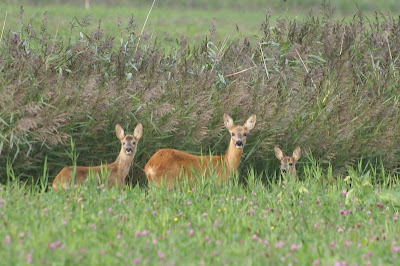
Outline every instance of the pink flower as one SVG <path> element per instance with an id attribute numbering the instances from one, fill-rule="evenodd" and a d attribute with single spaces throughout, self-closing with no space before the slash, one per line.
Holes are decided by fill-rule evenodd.
<path id="1" fill-rule="evenodd" d="M 347 213 L 348 212 L 344 209 L 341 209 L 340 212 L 341 215 L 346 215 Z"/>
<path id="2" fill-rule="evenodd" d="M 347 262 L 343 261 L 335 261 L 334 264 L 334 266 L 347 266 L 348 265 Z"/>
<path id="3" fill-rule="evenodd" d="M 240 197 L 238 197 L 237 200 L 239 202 L 243 199 Z"/>
<path id="4" fill-rule="evenodd" d="M 81 251 L 81 253 L 85 254 L 86 253 L 86 249 L 82 248 Z"/>
<path id="5" fill-rule="evenodd" d="M 359 242 L 357 245 L 357 248 L 361 248 L 362 246 L 361 242 L 360 244 Z"/>
<path id="6" fill-rule="evenodd" d="M 345 247 L 350 247 L 352 245 L 352 241 L 345 241 L 344 244 Z"/>
<path id="7" fill-rule="evenodd" d="M 291 251 L 295 251 L 301 248 L 301 244 L 299 243 L 297 244 L 292 244 L 290 247 L 290 249 Z"/>
<path id="8" fill-rule="evenodd" d="M 193 202 L 189 201 L 185 204 L 188 205 L 192 205 L 192 203 Z"/>
<path id="9" fill-rule="evenodd" d="M 314 227 L 316 230 L 320 230 L 318 229 L 320 228 L 318 224 L 315 224 Z"/>
<path id="10" fill-rule="evenodd" d="M 11 239 L 10 235 L 6 235 L 5 240 L 5 244 L 8 245 L 11 243 Z"/>
<path id="11" fill-rule="evenodd" d="M 392 247 L 391 251 L 392 253 L 396 253 L 400 252 L 400 246 L 395 246 L 393 247 Z"/>
<path id="12" fill-rule="evenodd" d="M 133 261 L 134 264 L 139 264 L 141 261 L 141 259 L 139 258 L 135 258 Z"/>
<path id="13" fill-rule="evenodd" d="M 2 208 L 3 204 L 4 206 L 5 200 L 4 199 L 0 199 L 0 208 Z"/>
<path id="14" fill-rule="evenodd" d="M 158 251 L 158 255 L 160 259 L 164 259 L 165 258 L 165 254 L 161 251 Z"/>
<path id="15" fill-rule="evenodd" d="M 29 264 L 32 262 L 33 258 L 33 252 L 31 252 L 27 254 L 26 259 L 26 263 Z"/>
<path id="16" fill-rule="evenodd" d="M 346 190 L 342 190 L 341 195 L 345 197 L 347 195 L 347 191 Z"/>
<path id="17" fill-rule="evenodd" d="M 330 244 L 330 247 L 333 248 L 337 248 L 338 247 L 336 243 L 332 241 Z"/>
<path id="18" fill-rule="evenodd" d="M 384 204 L 379 202 L 375 205 L 379 208 L 383 208 L 384 206 Z"/>
<path id="19" fill-rule="evenodd" d="M 317 199 L 316 202 L 317 205 L 320 205 L 321 204 L 320 199 Z M 319 264 L 319 261 L 318 262 Z"/>
<path id="20" fill-rule="evenodd" d="M 369 224 L 372 224 L 373 223 L 373 219 L 371 217 L 369 220 Z"/>
<path id="21" fill-rule="evenodd" d="M 281 241 L 275 244 L 275 248 L 282 248 L 284 245 L 284 243 L 285 242 Z"/>
<path id="22" fill-rule="evenodd" d="M 312 265 L 315 266 L 319 265 L 320 261 L 319 263 L 319 259 L 318 261 L 317 259 L 313 261 Z"/>
<path id="23" fill-rule="evenodd" d="M 204 217 L 208 217 L 208 214 L 207 213 L 203 213 L 202 216 Z"/>
<path id="24" fill-rule="evenodd" d="M 303 203 L 303 201 L 301 199 L 299 202 L 299 205 L 302 205 Z"/>
<path id="25" fill-rule="evenodd" d="M 371 211 L 369 209 L 367 212 L 367 215 L 370 215 L 371 213 Z"/>
<path id="26" fill-rule="evenodd" d="M 189 235 L 192 236 L 194 235 L 194 230 L 192 229 L 189 230 Z"/>
<path id="27" fill-rule="evenodd" d="M 103 213 L 103 211 L 101 209 L 98 213 L 98 215 L 102 215 Z"/>
<path id="28" fill-rule="evenodd" d="M 251 201 L 247 204 L 249 204 L 249 206 L 253 206 L 254 203 Z"/>
<path id="29" fill-rule="evenodd" d="M 367 258 L 372 257 L 373 253 L 372 255 L 372 252 L 367 252 L 369 253 L 363 254 L 362 258 L 363 256 L 363 259 Z"/>
<path id="30" fill-rule="evenodd" d="M 249 211 L 250 214 L 254 214 L 254 209 L 251 208 Z"/>
<path id="31" fill-rule="evenodd" d="M 183 214 L 181 211 L 178 213 L 178 217 L 181 217 Z"/>
<path id="32" fill-rule="evenodd" d="M 218 256 L 218 255 L 217 251 L 213 251 L 212 254 L 214 256 Z"/>
<path id="33" fill-rule="evenodd" d="M 97 228 L 96 224 L 92 224 L 91 227 L 91 229 L 96 230 Z"/>
<path id="34" fill-rule="evenodd" d="M 101 250 L 100 253 L 102 255 L 103 255 L 107 252 L 105 250 Z"/>
<path id="35" fill-rule="evenodd" d="M 157 211 L 153 211 L 153 215 L 157 215 Z"/>
<path id="36" fill-rule="evenodd" d="M 213 222 L 213 227 L 217 227 L 219 225 L 219 221 L 217 220 L 215 220 L 214 224 Z"/>
<path id="37" fill-rule="evenodd" d="M 340 228 L 336 231 L 339 233 L 343 233 L 343 229 L 341 228 Z"/>
<path id="38" fill-rule="evenodd" d="M 108 208 L 108 213 L 111 213 L 112 212 L 112 208 L 110 208 L 112 207 Z"/>
<path id="39" fill-rule="evenodd" d="M 252 196 L 255 197 L 257 196 L 256 192 L 252 191 Z"/>
<path id="40" fill-rule="evenodd" d="M 119 232 L 117 235 L 117 239 L 120 239 L 122 236 L 122 232 Z"/>

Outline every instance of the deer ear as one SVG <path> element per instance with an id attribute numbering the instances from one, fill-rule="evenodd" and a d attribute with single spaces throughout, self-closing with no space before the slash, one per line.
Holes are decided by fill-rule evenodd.
<path id="1" fill-rule="evenodd" d="M 122 140 L 125 136 L 125 134 L 123 128 L 118 124 L 116 124 L 115 128 L 115 132 L 118 139 Z"/>
<path id="2" fill-rule="evenodd" d="M 293 152 L 292 156 L 295 161 L 298 161 L 301 156 L 301 149 L 300 147 L 296 147 L 294 151 Z"/>
<path id="3" fill-rule="evenodd" d="M 275 155 L 278 160 L 282 160 L 284 157 L 284 155 L 281 149 L 277 146 L 275 146 L 274 149 Z"/>
<path id="4" fill-rule="evenodd" d="M 254 114 L 250 116 L 246 122 L 244 126 L 246 127 L 248 131 L 252 130 L 254 128 L 256 121 L 256 115 Z"/>
<path id="5" fill-rule="evenodd" d="M 224 124 L 227 129 L 230 130 L 234 127 L 233 119 L 227 114 L 225 113 L 223 117 L 224 121 Z"/>
<path id="6" fill-rule="evenodd" d="M 143 131 L 143 127 L 141 123 L 139 123 L 136 127 L 133 134 L 136 139 L 140 139 L 142 136 Z"/>

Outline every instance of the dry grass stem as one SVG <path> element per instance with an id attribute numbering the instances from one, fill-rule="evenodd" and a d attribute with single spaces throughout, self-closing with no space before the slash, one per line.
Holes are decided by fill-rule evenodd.
<path id="1" fill-rule="evenodd" d="M 262 57 L 263 63 L 268 80 L 269 79 L 270 79 L 268 70 L 266 64 L 264 55 L 261 43 L 259 43 L 259 45 Z"/>
<path id="2" fill-rule="evenodd" d="M 8 13 L 6 11 L 5 18 L 3 24 L 3 25 L 0 37 L 0 42 L 2 42 L 2 39 L 6 23 Z"/>
<path id="3" fill-rule="evenodd" d="M 144 24 L 140 33 L 136 47 L 135 52 L 137 52 L 138 48 L 141 38 L 142 35 L 148 19 L 152 10 L 156 0 L 153 0 L 153 2 L 149 11 L 146 17 Z"/>

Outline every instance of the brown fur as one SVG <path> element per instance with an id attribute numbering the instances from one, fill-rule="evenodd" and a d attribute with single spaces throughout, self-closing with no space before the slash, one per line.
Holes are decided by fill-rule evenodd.
<path id="1" fill-rule="evenodd" d="M 108 175 L 108 186 L 110 187 L 116 185 L 121 188 L 125 183 L 125 179 L 129 172 L 131 164 L 135 155 L 138 142 L 142 135 L 142 124 L 139 123 L 136 127 L 133 135 L 125 135 L 122 128 L 118 123 L 116 126 L 116 135 L 121 141 L 121 149 L 119 155 L 116 160 L 112 163 L 102 166 L 87 167 L 81 166 L 76 166 L 76 176 L 75 183 L 80 184 L 84 182 L 90 172 L 96 175 L 100 174 L 101 171 L 107 170 Z M 57 175 L 53 181 L 52 187 L 55 191 L 61 187 L 59 186 L 66 188 L 68 184 L 72 181 L 72 177 L 74 170 L 73 165 L 68 167 L 64 167 Z M 126 149 L 131 149 L 130 154 Z"/>
<path id="2" fill-rule="evenodd" d="M 297 162 L 301 156 L 301 149 L 300 147 L 296 147 L 291 157 L 285 156 L 282 151 L 277 145 L 274 149 L 275 155 L 281 162 L 281 166 L 280 168 L 283 174 L 290 174 L 293 178 L 297 178 L 296 168 L 295 166 Z"/>
<path id="3" fill-rule="evenodd" d="M 194 172 L 200 174 L 202 173 L 209 174 L 211 170 L 215 170 L 219 181 L 226 181 L 232 173 L 236 171 L 239 165 L 241 157 L 246 140 L 246 136 L 244 135 L 254 127 L 256 120 L 256 115 L 251 116 L 243 126 L 235 126 L 231 117 L 225 114 L 224 115 L 224 123 L 231 134 L 231 140 L 226 154 L 222 156 L 198 156 L 174 149 L 162 149 L 158 151 L 150 158 L 145 167 L 144 170 L 149 183 L 153 182 L 157 184 L 163 183 L 170 188 L 175 182 L 179 181 L 181 176 L 187 176 L 189 181 L 193 181 L 193 176 Z M 242 142 L 241 148 L 235 147 L 238 141 Z"/>

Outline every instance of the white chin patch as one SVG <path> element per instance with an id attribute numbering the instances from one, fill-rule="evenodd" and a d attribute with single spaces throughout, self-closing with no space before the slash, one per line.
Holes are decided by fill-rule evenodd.
<path id="1" fill-rule="evenodd" d="M 242 146 L 235 145 L 236 148 L 241 149 L 243 148 L 243 144 Z"/>
<path id="2" fill-rule="evenodd" d="M 131 152 L 126 152 L 126 155 L 131 155 L 133 153 Z"/>

